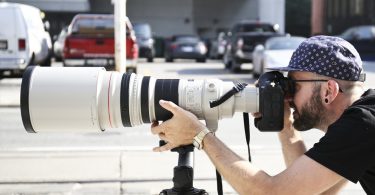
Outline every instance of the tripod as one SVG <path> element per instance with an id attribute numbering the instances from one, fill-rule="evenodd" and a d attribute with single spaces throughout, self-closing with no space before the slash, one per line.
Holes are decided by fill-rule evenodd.
<path id="1" fill-rule="evenodd" d="M 202 189 L 198 189 L 193 187 L 193 183 L 194 171 L 192 167 L 192 162 L 193 162 L 191 157 L 192 153 L 194 150 L 194 146 L 192 145 L 189 145 L 185 146 L 181 146 L 171 150 L 173 151 L 171 152 L 178 152 L 179 156 L 178 160 L 178 164 L 174 169 L 173 184 L 174 184 L 173 188 L 169 189 L 165 189 L 161 191 L 159 195 L 209 195 L 206 191 Z M 160 145 L 164 145 L 166 143 L 162 141 L 161 140 Z"/>

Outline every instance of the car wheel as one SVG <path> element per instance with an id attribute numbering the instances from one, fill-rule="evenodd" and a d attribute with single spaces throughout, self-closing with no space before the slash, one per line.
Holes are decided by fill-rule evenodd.
<path id="1" fill-rule="evenodd" d="M 170 57 L 166 57 L 165 60 L 165 62 L 173 62 L 174 60 L 174 59 Z"/>
<path id="2" fill-rule="evenodd" d="M 197 61 L 195 62 L 204 63 L 206 62 L 206 58 L 200 58 L 195 60 Z"/>
<path id="3" fill-rule="evenodd" d="M 223 61 L 225 66 L 225 69 L 230 69 L 232 66 L 232 60 L 230 59 L 229 54 L 226 53 L 223 57 Z"/>
<path id="4" fill-rule="evenodd" d="M 225 63 L 224 61 L 225 69 L 230 69 L 232 65 L 232 62 L 230 61 L 226 61 Z"/>
<path id="5" fill-rule="evenodd" d="M 105 66 L 105 69 L 108 71 L 115 71 L 115 65 L 107 65 L 109 66 Z"/>
<path id="6" fill-rule="evenodd" d="M 62 61 L 62 57 L 56 57 L 55 55 L 55 61 L 57 62 L 61 62 Z"/>
<path id="7" fill-rule="evenodd" d="M 260 74 L 254 71 L 253 72 L 252 74 L 254 79 L 258 79 L 260 76 Z"/>
<path id="8" fill-rule="evenodd" d="M 28 64 L 28 66 L 31 65 L 36 65 L 34 61 L 35 59 L 35 55 L 33 52 L 32 55 Z"/>
<path id="9" fill-rule="evenodd" d="M 154 61 L 153 57 L 148 57 L 147 60 L 147 62 L 153 62 Z"/>
<path id="10" fill-rule="evenodd" d="M 40 65 L 46 67 L 47 67 L 51 66 L 51 57 L 49 57 Z"/>
<path id="11" fill-rule="evenodd" d="M 236 73 L 240 72 L 241 70 L 241 63 L 236 60 L 233 60 L 232 65 L 230 68 L 231 72 Z"/>
<path id="12" fill-rule="evenodd" d="M 133 67 L 135 68 L 127 68 L 126 71 L 128 73 L 137 73 L 137 68 Z"/>
<path id="13" fill-rule="evenodd" d="M 254 61 L 253 64 L 253 68 L 252 72 L 253 78 L 257 79 L 258 78 L 260 77 L 262 69 L 262 67 L 260 67 L 258 68 L 259 72 L 257 71 L 255 70 L 257 70 L 254 66 Z M 262 64 L 261 62 L 259 66 L 262 66 Z"/>
<path id="14" fill-rule="evenodd" d="M 235 73 L 239 73 L 241 70 L 241 68 L 239 67 L 234 67 L 236 68 L 232 67 L 231 70 L 231 72 Z"/>

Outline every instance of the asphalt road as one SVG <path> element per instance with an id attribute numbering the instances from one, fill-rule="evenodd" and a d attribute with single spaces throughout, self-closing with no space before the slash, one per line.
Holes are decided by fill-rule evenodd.
<path id="1" fill-rule="evenodd" d="M 21 79 L 2 79 L 0 83 L 0 153 L 18 153 L 38 152 L 103 151 L 126 151 L 125 155 L 130 156 L 131 160 L 126 163 L 126 170 L 135 174 L 130 177 L 133 182 L 129 182 L 125 185 L 131 189 L 138 189 L 147 187 L 146 183 L 137 183 L 136 181 L 158 178 L 162 180 L 169 180 L 172 168 L 163 164 L 164 160 L 156 160 L 150 159 L 151 154 L 148 158 L 143 155 L 149 155 L 151 150 L 158 142 L 158 138 L 150 133 L 150 125 L 146 124 L 130 128 L 110 129 L 104 132 L 80 133 L 60 133 L 38 134 L 29 134 L 24 130 L 20 116 L 19 101 L 19 94 Z M 138 74 L 152 76 L 158 78 L 187 78 L 200 79 L 217 78 L 226 81 L 237 81 L 249 83 L 255 83 L 250 72 L 251 65 L 245 66 L 245 70 L 237 74 L 229 73 L 219 61 L 209 61 L 205 63 L 196 63 L 192 61 L 183 60 L 172 63 L 166 63 L 158 58 L 154 63 L 139 62 Z M 276 174 L 283 170 L 282 156 L 276 133 L 260 133 L 251 122 L 251 146 L 254 163 L 272 175 Z M 220 120 L 217 135 L 232 149 L 246 157 L 246 148 L 241 113 L 236 113 L 232 118 Z M 214 172 L 206 169 L 210 164 L 205 156 L 198 153 L 198 163 L 204 161 L 202 170 L 196 169 L 198 179 L 202 179 L 196 183 L 208 186 L 215 184 Z M 367 72 L 367 87 L 375 87 L 375 63 L 366 63 L 364 67 Z M 312 146 L 323 135 L 319 131 L 313 130 L 303 134 L 308 147 Z M 350 185 L 346 189 L 343 194 L 364 194 L 359 185 Z M 146 170 L 140 178 L 138 169 Z M 176 157 L 167 157 L 172 160 L 172 166 L 176 161 Z M 54 63 L 53 66 L 61 66 L 61 63 Z M 227 193 L 234 193 L 228 188 Z M 210 185 L 203 183 L 210 181 Z M 0 175 L 0 184 L 2 179 Z M 109 187 L 111 190 L 115 187 Z"/>

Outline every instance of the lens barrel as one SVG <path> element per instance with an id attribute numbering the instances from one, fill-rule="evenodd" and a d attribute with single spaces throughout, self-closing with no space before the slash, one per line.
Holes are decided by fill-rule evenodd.
<path id="1" fill-rule="evenodd" d="M 248 112 L 254 112 L 258 110 L 258 89 L 254 87 L 248 87 L 243 91 L 230 98 L 218 107 L 210 108 L 209 101 L 217 99 L 233 88 L 234 84 L 216 79 L 203 80 L 181 79 L 158 79 L 148 76 L 115 72 L 107 72 L 104 68 L 94 67 L 42 67 L 30 66 L 24 74 L 21 89 L 21 111 L 22 119 L 25 129 L 29 132 L 68 131 L 103 131 L 110 128 L 131 127 L 155 121 L 164 121 L 172 117 L 171 113 L 160 106 L 159 101 L 163 100 L 170 101 L 193 113 L 200 119 L 206 120 L 206 125 L 216 129 L 219 118 L 232 117 L 235 111 Z"/>

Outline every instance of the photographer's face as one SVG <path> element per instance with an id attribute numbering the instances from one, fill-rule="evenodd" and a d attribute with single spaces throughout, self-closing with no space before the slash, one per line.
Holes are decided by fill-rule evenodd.
<path id="1" fill-rule="evenodd" d="M 295 90 L 296 90 L 293 98 L 291 102 L 290 101 L 290 106 L 294 109 L 293 116 L 294 120 L 293 125 L 297 130 L 302 131 L 308 130 L 313 128 L 317 128 L 321 125 L 324 120 L 325 114 L 325 108 L 323 105 L 321 95 L 321 83 L 307 82 L 296 82 Z M 289 75 L 291 79 L 300 80 L 314 79 L 313 74 L 305 72 L 295 72 Z"/>

